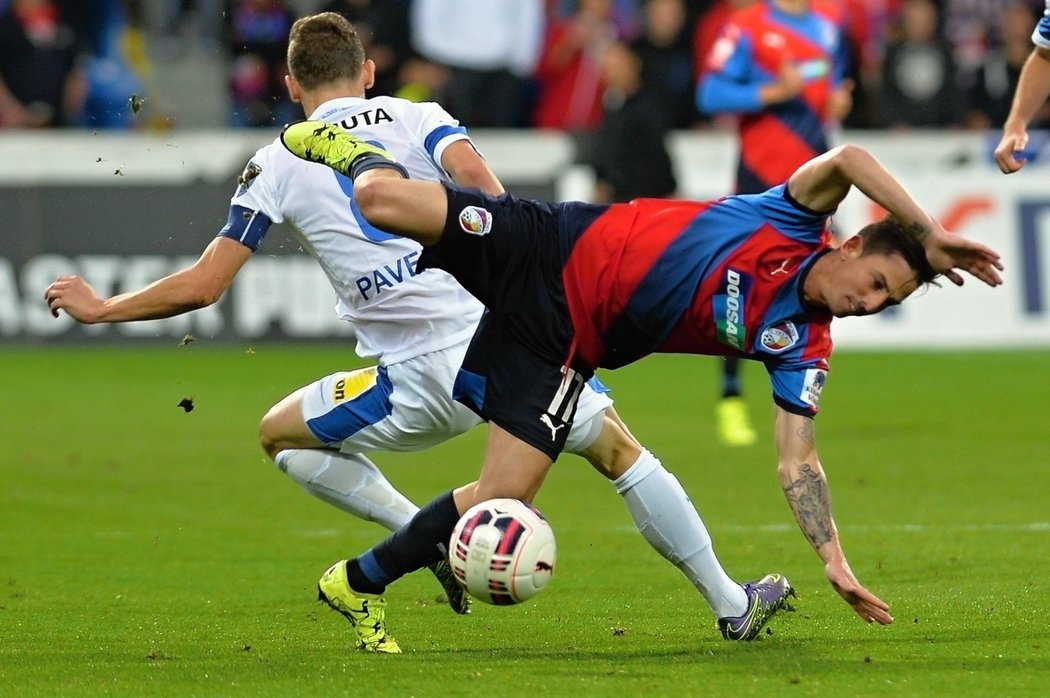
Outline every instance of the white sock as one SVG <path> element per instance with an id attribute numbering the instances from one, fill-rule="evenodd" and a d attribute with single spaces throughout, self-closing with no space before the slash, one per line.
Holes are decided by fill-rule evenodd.
<path id="1" fill-rule="evenodd" d="M 362 519 L 375 522 L 392 531 L 397 530 L 411 519 L 419 508 L 393 487 L 374 463 L 361 454 L 349 454 L 323 449 L 296 449 L 279 451 L 275 459 L 279 468 L 316 497 Z"/>
<path id="2" fill-rule="evenodd" d="M 637 461 L 621 476 L 613 482 L 617 492 L 622 495 L 638 529 L 653 548 L 678 568 L 701 593 L 718 618 L 739 616 L 747 611 L 747 598 L 742 586 L 728 576 L 715 556 L 710 536 L 698 513 L 677 479 L 663 467 L 660 461 L 647 450 L 643 450 Z"/>

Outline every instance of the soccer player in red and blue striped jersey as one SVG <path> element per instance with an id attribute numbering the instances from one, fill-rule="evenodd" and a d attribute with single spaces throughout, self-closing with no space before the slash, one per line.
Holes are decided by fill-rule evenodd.
<path id="1" fill-rule="evenodd" d="M 859 583 L 846 560 L 831 512 L 828 484 L 816 448 L 813 418 L 826 379 L 832 317 L 871 314 L 898 303 L 940 273 L 960 285 L 962 268 L 994 287 L 1001 283 L 999 255 L 989 248 L 945 231 L 868 151 L 847 145 L 807 162 L 783 184 L 758 195 L 731 196 L 712 202 L 645 200 L 609 205 L 528 201 L 443 184 L 403 180 L 386 153 L 346 134 L 309 120 L 288 127 L 281 139 L 297 156 L 354 174 L 356 198 L 363 216 L 380 229 L 414 239 L 425 247 L 419 266 L 445 269 L 488 307 L 456 380 L 454 396 L 491 423 L 485 458 L 478 480 L 436 498 L 394 535 L 344 565 L 350 595 L 380 594 L 399 577 L 438 560 L 460 515 L 476 503 L 502 496 L 532 501 L 564 443 L 577 393 L 597 367 L 620 367 L 655 351 L 742 356 L 762 362 L 770 373 L 775 405 L 779 480 L 799 526 L 823 562 L 827 579 L 863 621 L 890 624 L 889 606 Z M 827 245 L 827 219 L 854 186 L 891 215 L 833 249 Z"/>
<path id="2" fill-rule="evenodd" d="M 736 183 L 736 194 L 758 193 L 786 180 L 800 165 L 827 150 L 827 124 L 846 115 L 851 105 L 851 86 L 845 79 L 847 50 L 844 41 L 842 8 L 837 4 L 823 0 L 760 0 L 734 12 L 711 50 L 697 90 L 697 109 L 710 115 L 730 114 L 737 117 L 740 143 Z M 750 445 L 756 438 L 742 400 L 737 357 L 726 357 L 723 374 L 722 400 L 718 406 L 719 434 L 729 445 Z"/>

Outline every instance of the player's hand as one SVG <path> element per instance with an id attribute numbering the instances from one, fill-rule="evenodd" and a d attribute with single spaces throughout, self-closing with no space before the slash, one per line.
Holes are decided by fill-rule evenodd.
<path id="1" fill-rule="evenodd" d="M 767 104 L 775 104 L 784 102 L 795 98 L 804 90 L 805 81 L 800 71 L 792 60 L 783 60 L 776 82 L 765 85 L 762 89 L 763 102 Z"/>
<path id="2" fill-rule="evenodd" d="M 90 285 L 82 278 L 78 276 L 61 276 L 48 287 L 44 295 L 53 316 L 57 318 L 61 309 L 79 322 L 90 324 L 97 321 L 103 302 Z"/>
<path id="3" fill-rule="evenodd" d="M 853 609 L 862 619 L 869 623 L 876 622 L 882 625 L 889 625 L 895 620 L 889 612 L 889 605 L 862 586 L 855 577 L 847 563 L 844 561 L 840 563 L 828 563 L 825 567 L 826 577 L 838 593 Z"/>
<path id="4" fill-rule="evenodd" d="M 831 121 L 838 122 L 845 118 L 852 111 L 853 101 L 852 95 L 855 86 L 853 80 L 849 79 L 844 79 L 838 87 L 831 92 L 828 100 L 826 118 Z"/>
<path id="5" fill-rule="evenodd" d="M 1026 148 L 1028 141 L 1028 134 L 1025 128 L 1015 129 L 1008 126 L 1004 130 L 1003 135 L 994 152 L 994 158 L 1001 171 L 1005 174 L 1013 173 L 1023 168 L 1026 162 L 1024 159 L 1020 159 L 1016 156 Z"/>
<path id="6" fill-rule="evenodd" d="M 1002 284 L 1000 272 L 1004 268 L 999 254 L 991 248 L 960 235 L 952 234 L 937 226 L 926 241 L 927 258 L 936 271 L 942 274 L 957 286 L 963 286 L 964 279 L 957 269 L 965 271 L 992 287 Z"/>

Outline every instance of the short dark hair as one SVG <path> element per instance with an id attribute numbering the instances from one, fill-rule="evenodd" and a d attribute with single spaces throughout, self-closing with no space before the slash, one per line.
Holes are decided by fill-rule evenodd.
<path id="1" fill-rule="evenodd" d="M 931 283 L 939 274 L 928 261 L 925 248 L 918 238 L 907 230 L 901 222 L 891 215 L 882 220 L 868 225 L 858 232 L 864 243 L 861 255 L 878 254 L 886 255 L 899 254 L 917 274 L 921 286 Z"/>
<path id="2" fill-rule="evenodd" d="M 309 90 L 331 82 L 356 79 L 361 72 L 365 59 L 363 47 L 355 27 L 340 14 L 331 11 L 301 18 L 294 22 L 290 31 L 287 58 L 289 72 L 302 88 Z"/>

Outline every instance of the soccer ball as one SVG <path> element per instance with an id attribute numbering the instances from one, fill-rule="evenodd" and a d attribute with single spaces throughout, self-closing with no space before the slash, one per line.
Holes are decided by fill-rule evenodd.
<path id="1" fill-rule="evenodd" d="M 461 518 L 453 530 L 449 547 L 449 559 L 454 574 L 470 595 L 484 602 L 496 605 L 510 605 L 522 602 L 537 594 L 550 580 L 556 560 L 556 543 L 550 524 L 535 507 L 515 499 L 501 498 L 486 501 L 471 507 Z"/>

